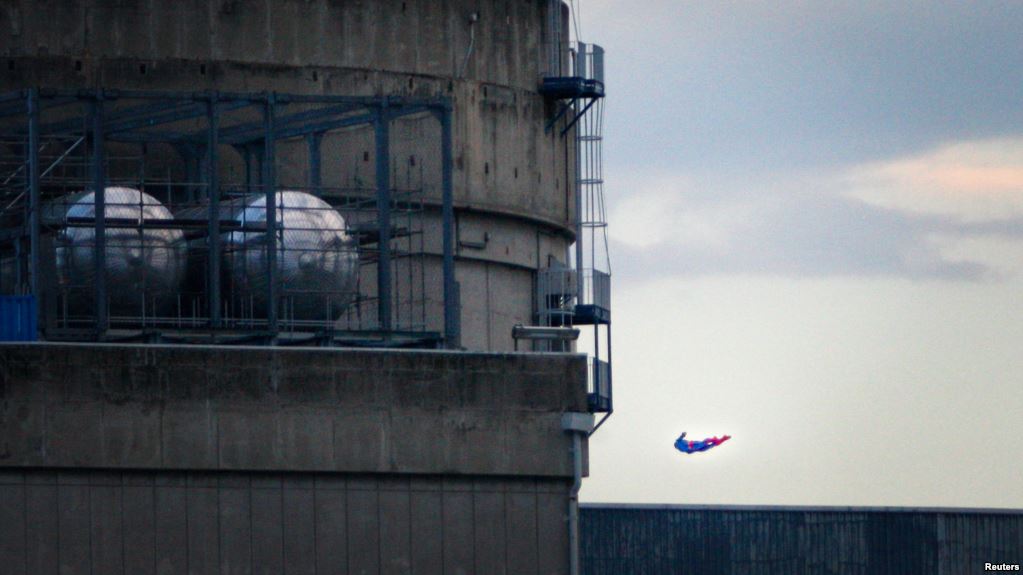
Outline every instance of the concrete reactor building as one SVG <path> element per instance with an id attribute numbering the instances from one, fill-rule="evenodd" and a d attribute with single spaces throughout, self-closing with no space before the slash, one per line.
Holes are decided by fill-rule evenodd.
<path id="1" fill-rule="evenodd" d="M 587 437 L 611 411 L 610 278 L 607 261 L 602 176 L 603 50 L 572 35 L 570 7 L 559 0 L 186 0 L 0 0 L 0 499 L 0 563 L 5 573 L 579 573 L 577 493 L 587 469 Z"/>

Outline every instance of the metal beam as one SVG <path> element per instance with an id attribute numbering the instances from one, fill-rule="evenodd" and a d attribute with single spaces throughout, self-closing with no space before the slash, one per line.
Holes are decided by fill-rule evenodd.
<path id="1" fill-rule="evenodd" d="M 163 139 L 167 136 L 159 132 L 141 132 L 141 138 L 132 138 L 125 133 L 170 123 L 203 117 L 206 113 L 206 106 L 196 102 L 175 100 L 168 100 L 160 103 L 149 103 L 122 109 L 105 117 L 105 132 L 109 135 L 118 134 L 119 139 L 142 141 L 170 141 Z M 76 130 L 79 126 L 79 121 L 74 118 L 44 125 L 41 132 L 50 134 Z M 251 106 L 250 102 L 230 102 L 221 104 L 221 111 L 229 111 Z M 178 139 L 203 141 L 205 133 L 200 132 L 192 134 L 177 134 Z M 159 137 L 153 138 L 144 137 L 151 133 Z"/>
<path id="2" fill-rule="evenodd" d="M 390 240 L 391 236 L 391 218 L 390 151 L 389 112 L 386 103 L 375 111 L 376 176 L 377 198 L 377 223 L 379 238 L 378 244 L 379 254 L 377 266 L 378 316 L 380 330 L 387 331 L 392 330 L 392 289 Z"/>
<path id="3" fill-rule="evenodd" d="M 444 334 L 445 346 L 450 349 L 460 347 L 460 296 L 455 278 L 454 259 L 454 220 L 453 197 L 453 151 L 452 128 L 452 111 L 449 104 L 438 113 L 441 125 L 442 165 L 443 276 Z"/>
<path id="4" fill-rule="evenodd" d="M 286 125 L 298 122 L 306 122 L 331 116 L 349 113 L 360 108 L 349 105 L 336 105 L 327 107 L 279 116 L 275 121 L 278 127 L 278 131 L 282 130 Z M 226 141 L 244 141 L 258 138 L 263 127 L 260 121 L 237 124 L 223 129 L 220 137 Z"/>
<path id="5" fill-rule="evenodd" d="M 144 128 L 149 128 L 168 123 L 197 118 L 205 114 L 205 107 L 197 103 L 190 103 L 185 105 L 180 105 L 168 109 L 167 105 L 160 108 L 159 105 L 153 106 L 154 110 L 127 118 L 121 118 L 108 122 L 104 128 L 106 132 L 111 134 L 124 131 L 132 131 Z"/>
<path id="6" fill-rule="evenodd" d="M 559 120 L 564 116 L 567 111 L 573 108 L 577 98 L 573 98 L 569 104 L 565 104 L 561 102 L 559 102 L 562 106 L 559 110 L 554 117 L 553 117 L 546 123 L 545 128 L 545 133 L 549 132 L 557 122 Z"/>
<path id="7" fill-rule="evenodd" d="M 560 135 L 563 136 L 576 124 L 597 101 L 597 99 L 590 99 L 581 111 L 575 115 L 571 121 L 561 130 Z"/>
<path id="8" fill-rule="evenodd" d="M 313 194 L 319 196 L 321 192 L 322 175 L 321 174 L 321 151 L 322 133 L 313 133 L 306 136 L 309 162 L 307 184 Z"/>
<path id="9" fill-rule="evenodd" d="M 106 253 L 105 198 L 106 177 L 105 170 L 104 144 L 103 91 L 97 90 L 95 98 L 91 103 L 92 129 L 92 184 L 94 196 L 95 229 L 94 244 L 94 275 L 96 330 L 101 335 L 109 328 L 109 316 L 108 312 L 105 257 Z"/>
<path id="10" fill-rule="evenodd" d="M 292 119 L 289 127 L 280 127 L 284 117 L 278 118 L 276 136 L 278 140 L 298 137 L 366 124 L 372 123 L 376 117 L 374 113 L 367 113 L 333 120 L 323 121 L 311 124 L 293 125 L 300 120 Z M 122 130 L 107 138 L 110 140 L 128 142 L 203 142 L 207 138 L 203 132 L 188 133 L 150 130 L 135 132 Z M 263 140 L 262 130 L 263 122 L 228 127 L 220 131 L 220 140 L 222 144 L 242 145 Z M 422 113 L 432 109 L 424 106 L 416 106 L 396 112 L 392 109 L 392 118 Z M 341 112 L 319 114 L 320 117 L 335 115 Z M 221 111 L 227 110 L 222 103 Z"/>
<path id="11" fill-rule="evenodd" d="M 155 142 L 179 144 L 194 144 L 206 141 L 206 134 L 202 133 L 196 134 L 162 130 L 146 130 L 135 132 L 122 131 L 108 136 L 106 140 L 111 141 L 129 143 L 144 143 Z"/>
<path id="12" fill-rule="evenodd" d="M 27 99 L 28 121 L 28 173 L 29 195 L 30 263 L 31 293 L 35 297 L 36 317 L 41 319 L 43 310 L 41 292 L 42 287 L 41 276 L 41 211 L 39 137 L 39 106 L 38 91 L 34 88 L 29 90 Z M 38 322 L 37 325 L 44 325 L 46 322 Z"/>
<path id="13" fill-rule="evenodd" d="M 375 121 L 376 117 L 376 113 L 367 113 L 340 119 L 304 125 L 290 127 L 281 129 L 276 132 L 277 139 L 285 139 L 303 136 L 311 133 L 324 132 L 342 128 L 371 123 Z M 224 140 L 233 144 L 244 143 L 256 140 L 250 135 L 245 134 L 227 138 Z"/>
<path id="14" fill-rule="evenodd" d="M 207 164 L 206 180 L 208 201 L 208 229 L 207 238 L 208 246 L 207 293 L 209 307 L 210 326 L 215 329 L 221 327 L 220 272 L 221 241 L 220 234 L 220 202 L 218 141 L 220 116 L 217 92 L 212 92 L 206 104 L 207 122 Z"/>
<path id="15" fill-rule="evenodd" d="M 293 138 L 307 135 L 313 133 L 320 133 L 375 122 L 377 116 L 374 112 L 311 124 L 287 127 L 279 129 L 276 133 L 278 140 Z M 400 117 L 428 112 L 431 108 L 424 106 L 419 106 L 396 110 L 388 105 L 391 120 Z M 244 143 L 250 141 L 254 141 L 250 135 L 235 136 L 224 140 L 234 144 Z"/>
<path id="16" fill-rule="evenodd" d="M 267 285 L 267 315 L 268 329 L 275 337 L 278 329 L 277 306 L 277 237 L 275 147 L 275 126 L 276 102 L 275 93 L 267 93 L 266 101 L 264 105 L 264 137 L 263 184 L 266 206 L 266 231 L 267 267 L 266 271 Z"/>
<path id="17" fill-rule="evenodd" d="M 149 103 L 122 109 L 116 112 L 105 116 L 105 121 L 111 123 L 121 121 L 128 121 L 143 117 L 148 114 L 154 114 L 160 112 L 166 112 L 168 109 L 168 104 L 166 103 L 156 104 Z M 54 122 L 41 126 L 41 133 L 48 134 L 58 133 L 76 130 L 81 127 L 81 121 L 77 118 L 70 118 L 70 119 Z M 182 104 L 176 103 L 171 105 L 175 105 L 178 109 L 192 106 L 191 103 Z"/>

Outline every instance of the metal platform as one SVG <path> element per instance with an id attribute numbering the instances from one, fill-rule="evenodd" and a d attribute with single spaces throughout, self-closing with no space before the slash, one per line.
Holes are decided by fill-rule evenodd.
<path id="1" fill-rule="evenodd" d="M 577 76 L 573 77 L 548 77 L 543 79 L 540 89 L 540 93 L 548 97 L 556 99 L 578 99 L 603 98 L 605 94 L 603 82 L 582 77 Z"/>

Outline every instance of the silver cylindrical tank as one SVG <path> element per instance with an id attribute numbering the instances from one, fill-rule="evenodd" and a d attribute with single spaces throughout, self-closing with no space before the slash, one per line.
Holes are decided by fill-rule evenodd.
<path id="1" fill-rule="evenodd" d="M 330 205 L 316 196 L 301 191 L 278 191 L 276 195 L 276 218 L 278 234 L 276 262 L 279 301 L 278 317 L 285 320 L 326 323 L 335 321 L 356 296 L 359 261 L 356 239 L 349 231 L 344 217 Z M 267 220 L 266 197 L 263 193 L 223 202 L 220 210 L 220 220 L 241 229 L 222 233 L 222 296 L 231 317 L 242 319 L 257 319 L 266 317 L 267 287 L 267 256 L 265 226 Z M 200 207 L 178 212 L 178 218 L 205 218 L 208 208 Z M 205 257 L 193 258 L 193 262 L 206 262 Z M 206 270 L 193 270 L 193 276 L 200 275 Z"/>
<path id="2" fill-rule="evenodd" d="M 159 227 L 160 222 L 173 220 L 173 215 L 158 199 L 136 189 L 124 187 L 106 187 L 105 192 L 105 269 L 109 312 L 111 316 L 140 317 L 163 313 L 174 306 L 186 271 L 187 251 L 182 230 Z M 61 306 L 69 316 L 93 315 L 95 307 L 95 194 L 90 190 L 64 196 L 45 205 L 42 216 L 46 226 L 57 228 L 54 255 L 58 290 L 61 296 Z"/>

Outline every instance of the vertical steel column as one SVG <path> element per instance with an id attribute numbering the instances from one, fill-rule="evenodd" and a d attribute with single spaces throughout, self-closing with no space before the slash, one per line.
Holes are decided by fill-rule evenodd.
<path id="1" fill-rule="evenodd" d="M 91 106 L 93 147 L 92 154 L 92 185 L 94 196 L 95 233 L 94 238 L 94 278 L 96 323 L 96 330 L 101 334 L 109 328 L 109 318 L 107 301 L 106 268 L 105 262 L 106 248 L 105 195 L 106 179 L 105 168 L 103 112 L 103 90 L 97 90 Z"/>
<path id="2" fill-rule="evenodd" d="M 574 128 L 575 196 L 575 216 L 574 225 L 575 229 L 576 297 L 575 305 L 584 305 L 584 286 L 585 282 L 583 261 L 584 257 L 583 243 L 584 239 L 583 220 L 583 184 L 584 176 L 583 172 L 582 153 L 583 143 L 581 139 L 582 133 L 577 123 Z M 583 110 L 583 101 L 577 100 L 575 104 L 577 115 Z"/>
<path id="3" fill-rule="evenodd" d="M 275 335 L 278 329 L 277 314 L 277 251 L 278 247 L 277 236 L 276 178 L 275 167 L 275 126 L 276 98 L 274 92 L 269 92 L 266 97 L 264 112 L 264 136 L 263 179 L 266 207 L 266 230 L 267 268 L 266 272 L 267 284 L 267 314 L 268 330 Z"/>
<path id="4" fill-rule="evenodd" d="M 458 288 L 455 278 L 454 249 L 453 171 L 452 109 L 450 103 L 446 103 L 440 112 L 442 157 L 442 196 L 443 270 L 444 330 L 445 347 L 451 349 L 460 347 L 460 306 Z"/>
<path id="5" fill-rule="evenodd" d="M 22 253 L 24 249 L 24 242 L 21 236 L 14 241 L 15 257 L 15 281 L 14 285 L 16 286 L 15 294 L 19 295 L 23 295 L 24 275 L 25 272 L 22 260 Z"/>
<path id="6" fill-rule="evenodd" d="M 40 277 L 41 263 L 41 207 L 39 150 L 40 146 L 39 129 L 39 106 L 38 91 L 34 88 L 29 90 L 27 100 L 28 122 L 28 178 L 29 192 L 28 197 L 30 248 L 30 282 L 31 292 L 35 299 L 37 318 L 41 318 L 43 308 L 41 304 L 41 290 L 42 286 Z M 16 260 L 17 268 L 21 267 L 21 260 Z M 38 326 L 46 322 L 38 322 Z"/>
<path id="7" fill-rule="evenodd" d="M 221 240 L 220 235 L 220 199 L 218 155 L 219 137 L 219 117 L 218 92 L 212 91 L 207 102 L 207 193 L 209 202 L 207 240 L 208 253 L 207 286 L 210 324 L 212 328 L 219 328 L 221 324 L 220 273 Z"/>
<path id="8" fill-rule="evenodd" d="M 377 265 L 378 316 L 380 330 L 389 331 L 392 327 L 392 299 L 391 256 L 390 244 L 391 236 L 390 143 L 389 123 L 390 116 L 386 101 L 376 110 L 375 125 L 376 158 L 377 218 L 379 255 Z"/>
<path id="9" fill-rule="evenodd" d="M 310 192 L 318 196 L 321 195 L 321 149 L 322 133 L 313 133 L 307 135 L 308 170 L 309 170 L 307 182 Z"/>
<path id="10" fill-rule="evenodd" d="M 247 145 L 239 147 L 243 157 L 245 169 L 245 193 L 248 194 L 252 192 L 253 178 L 253 161 L 251 147 Z"/>
<path id="11" fill-rule="evenodd" d="M 609 316 L 606 326 L 607 344 L 607 362 L 608 366 L 607 373 L 607 378 L 608 384 L 607 386 L 609 398 L 609 406 L 613 411 L 613 380 L 612 357 L 612 344 L 611 321 Z"/>

